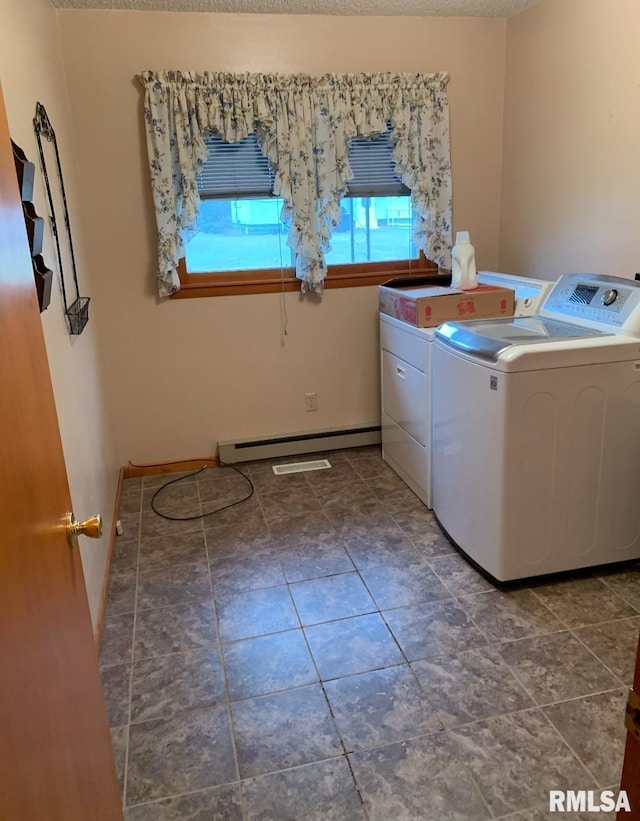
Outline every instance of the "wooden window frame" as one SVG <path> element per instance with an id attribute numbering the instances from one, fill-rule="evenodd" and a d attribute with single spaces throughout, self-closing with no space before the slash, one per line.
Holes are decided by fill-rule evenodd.
<path id="1" fill-rule="evenodd" d="M 178 270 L 181 288 L 170 297 L 176 299 L 226 296 L 246 294 L 261 294 L 300 291 L 301 282 L 296 278 L 293 267 L 278 269 L 263 269 L 208 273 L 189 273 L 186 268 L 186 262 L 184 258 L 179 261 Z M 383 262 L 357 263 L 329 266 L 324 285 L 325 289 L 376 286 L 394 277 L 431 276 L 439 273 L 437 264 L 427 259 L 421 250 L 418 258 L 413 259 Z"/>
<path id="2" fill-rule="evenodd" d="M 171 297 L 176 299 L 253 294 L 290 292 L 301 291 L 301 282 L 295 276 L 294 267 L 192 273 L 187 270 L 185 257 L 179 261 L 177 269 L 181 288 Z M 394 277 L 432 276 L 438 272 L 438 266 L 426 258 L 421 250 L 418 256 L 412 259 L 330 265 L 324 283 L 324 289 L 376 286 Z M 249 197 L 245 195 L 235 194 L 238 201 Z"/>

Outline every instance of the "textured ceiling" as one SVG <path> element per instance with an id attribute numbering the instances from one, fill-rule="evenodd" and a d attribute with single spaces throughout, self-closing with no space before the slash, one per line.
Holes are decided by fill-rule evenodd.
<path id="1" fill-rule="evenodd" d="M 121 10 L 250 13 L 275 14 L 308 14 L 377 16 L 452 16 L 475 17 L 511 17 L 539 0 L 51 0 L 54 6 L 64 8 L 117 9 Z"/>

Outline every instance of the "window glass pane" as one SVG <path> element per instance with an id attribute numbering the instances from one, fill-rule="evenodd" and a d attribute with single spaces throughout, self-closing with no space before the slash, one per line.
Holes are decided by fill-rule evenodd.
<path id="1" fill-rule="evenodd" d="M 239 143 L 229 144 L 214 135 L 206 140 L 210 155 L 198 177 L 201 205 L 197 233 L 186 247 L 187 271 L 194 274 L 289 267 L 294 264 L 293 253 L 286 244 L 287 231 L 280 221 L 283 201 L 270 195 L 273 179 L 267 160 L 261 155 L 254 132 Z M 419 257 L 411 242 L 412 217 L 410 193 L 396 176 L 391 157 L 393 146 L 389 141 L 391 130 L 389 126 L 386 132 L 376 139 L 354 138 L 350 144 L 349 161 L 355 176 L 349 183 L 350 194 L 341 203 L 342 217 L 331 238 L 331 250 L 327 255 L 327 265 L 385 262 Z"/>
<path id="2" fill-rule="evenodd" d="M 197 273 L 289 267 L 293 264 L 291 251 L 286 244 L 287 231 L 280 221 L 282 200 L 278 198 L 263 199 L 211 199 L 202 201 L 197 224 L 199 231 L 186 246 L 186 263 L 188 273 Z"/>
<path id="3" fill-rule="evenodd" d="M 412 225 L 412 211 L 410 196 L 395 196 L 389 197 L 343 198 L 342 203 L 342 220 L 332 234 L 331 242 L 332 250 L 326 257 L 328 265 L 389 261 L 414 258 L 418 255 L 411 241 Z"/>
<path id="4" fill-rule="evenodd" d="M 197 224 L 199 231 L 186 246 L 186 260 L 188 273 L 204 273 L 287 267 L 294 266 L 292 250 L 286 245 L 287 231 L 280 221 L 282 199 L 272 197 L 267 199 L 210 199 L 202 201 Z M 326 256 L 328 265 L 389 261 L 416 258 L 418 254 L 411 242 L 412 213 L 410 196 L 393 196 L 389 197 L 355 197 L 342 199 L 342 219 L 330 238 L 332 250 Z"/>

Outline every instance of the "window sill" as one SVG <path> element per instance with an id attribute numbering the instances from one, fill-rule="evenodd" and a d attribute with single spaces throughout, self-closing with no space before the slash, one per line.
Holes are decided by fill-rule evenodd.
<path id="1" fill-rule="evenodd" d="M 284 270 L 281 275 L 279 271 L 245 271 L 232 274 L 188 274 L 181 259 L 178 270 L 182 289 L 171 295 L 171 299 L 181 299 L 290 292 L 300 291 L 301 282 L 295 278 L 293 269 L 289 268 Z M 325 290 L 356 287 L 377 286 L 395 277 L 413 277 L 436 276 L 438 272 L 437 265 L 421 257 L 421 260 L 404 261 L 399 264 L 393 263 L 367 264 L 331 267 L 324 283 Z"/>

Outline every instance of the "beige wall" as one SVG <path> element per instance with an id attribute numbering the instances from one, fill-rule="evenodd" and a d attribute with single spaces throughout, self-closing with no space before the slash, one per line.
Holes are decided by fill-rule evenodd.
<path id="1" fill-rule="evenodd" d="M 640 245 L 637 238 L 640 222 L 640 50 L 637 43 L 640 30 L 640 5 L 637 0 L 561 0 L 544 0 L 507 22 L 507 40 L 504 148 L 500 257 L 500 268 L 525 275 L 553 278 L 563 272 L 589 271 L 631 277 L 640 269 Z"/>
<path id="2" fill-rule="evenodd" d="M 288 336 L 282 337 L 280 296 L 270 295 L 159 302 L 154 295 L 154 230 L 142 126 L 142 90 L 135 77 L 144 69 L 310 72 L 449 71 L 454 192 L 454 229 L 470 229 L 480 267 L 492 268 L 497 264 L 504 66 L 504 21 L 443 18 L 351 18 L 115 12 L 66 10 L 58 13 L 80 171 L 81 200 L 85 218 L 87 259 L 96 276 L 94 294 L 107 370 L 109 397 L 118 436 L 120 461 L 154 461 L 213 453 L 217 441 L 379 421 L 376 288 L 327 291 L 321 302 L 287 293 Z M 304 392 L 317 391 L 319 411 L 304 412 Z"/>
<path id="3" fill-rule="evenodd" d="M 56 277 L 50 306 L 42 317 L 64 451 L 74 509 L 78 518 L 102 511 L 107 535 L 97 542 L 82 540 L 81 553 L 92 617 L 95 625 L 105 570 L 116 489 L 118 463 L 106 413 L 97 353 L 97 321 L 93 317 L 80 337 L 70 337 L 66 328 L 59 285 Z M 45 105 L 58 139 L 69 202 L 83 295 L 95 296 L 91 267 L 82 251 L 82 236 L 75 182 L 74 142 L 69 114 L 55 12 L 47 0 L 0 0 L 0 72 L 11 135 L 37 167 L 34 199 L 38 213 L 47 217 L 46 198 L 38 164 L 38 152 L 32 124 L 36 100 Z M 44 253 L 46 263 L 57 271 L 51 235 L 47 229 Z"/>

